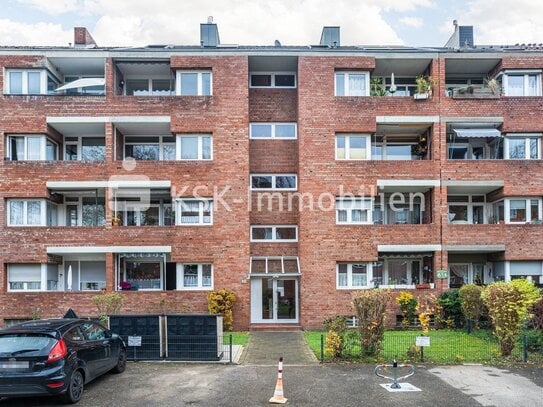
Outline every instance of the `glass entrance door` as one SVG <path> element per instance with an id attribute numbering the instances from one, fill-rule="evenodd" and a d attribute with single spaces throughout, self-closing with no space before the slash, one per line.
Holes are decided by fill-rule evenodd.
<path id="1" fill-rule="evenodd" d="M 256 323 L 298 322 L 298 282 L 297 278 L 280 278 L 264 277 L 262 278 L 253 278 L 251 281 L 251 322 Z"/>

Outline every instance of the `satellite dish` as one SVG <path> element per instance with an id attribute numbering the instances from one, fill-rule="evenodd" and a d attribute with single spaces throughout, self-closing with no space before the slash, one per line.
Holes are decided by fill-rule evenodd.
<path id="1" fill-rule="evenodd" d="M 213 22 L 213 16 L 208 16 L 207 22 L 208 24 L 212 24 Z"/>

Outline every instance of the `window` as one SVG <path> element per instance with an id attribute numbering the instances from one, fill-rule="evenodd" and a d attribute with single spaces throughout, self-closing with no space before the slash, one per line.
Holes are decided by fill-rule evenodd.
<path id="1" fill-rule="evenodd" d="M 296 123 L 250 123 L 250 139 L 268 139 L 272 138 L 277 139 L 297 139 L 297 128 Z"/>
<path id="2" fill-rule="evenodd" d="M 177 263 L 177 290 L 204 289 L 213 289 L 213 268 L 212 264 L 185 264 Z"/>
<path id="3" fill-rule="evenodd" d="M 85 339 L 81 331 L 81 329 L 79 326 L 69 330 L 69 331 L 65 333 L 63 337 L 66 341 L 73 342 L 83 342 Z"/>
<path id="4" fill-rule="evenodd" d="M 95 323 L 91 322 L 87 322 L 81 325 L 81 329 L 87 340 L 92 341 L 99 341 L 107 339 L 108 337 L 106 330 L 101 326 Z"/>
<path id="5" fill-rule="evenodd" d="M 251 227 L 251 242 L 297 242 L 297 226 L 266 226 L 256 225 Z"/>
<path id="6" fill-rule="evenodd" d="M 486 224 L 485 203 L 486 200 L 485 195 L 450 195 L 447 197 L 448 203 L 448 222 L 453 223 Z"/>
<path id="7" fill-rule="evenodd" d="M 512 71 L 506 71 L 503 75 L 503 87 L 505 96 L 541 96 L 542 91 L 541 86 L 541 73 L 536 71 L 532 72 Z"/>
<path id="8" fill-rule="evenodd" d="M 335 96 L 369 96 L 369 83 L 370 77 L 368 72 L 356 72 L 358 71 L 343 72 L 339 71 L 335 73 Z"/>
<path id="9" fill-rule="evenodd" d="M 177 160 L 212 160 L 212 135 L 200 135 L 194 134 L 192 135 L 177 135 Z"/>
<path id="10" fill-rule="evenodd" d="M 7 201 L 8 221 L 8 226 L 57 226 L 57 209 L 56 205 L 45 200 L 23 200 L 11 199 Z"/>
<path id="11" fill-rule="evenodd" d="M 29 161 L 58 160 L 58 144 L 49 139 L 44 135 L 15 135 L 7 137 L 7 159 L 14 161 Z"/>
<path id="12" fill-rule="evenodd" d="M 175 160 L 175 138 L 172 136 L 125 136 L 125 144 L 124 157 L 131 157 L 137 160 Z"/>
<path id="13" fill-rule="evenodd" d="M 272 175 L 257 174 L 253 174 L 251 177 L 251 190 L 297 190 L 297 175 L 292 174 Z"/>
<path id="14" fill-rule="evenodd" d="M 170 199 L 151 199 L 151 203 L 142 203 L 139 201 L 135 201 L 128 199 L 130 200 L 118 200 L 117 205 L 116 216 L 119 217 L 123 226 L 157 226 L 172 225 L 172 205 Z"/>
<path id="15" fill-rule="evenodd" d="M 36 264 L 10 264 L 8 267 L 8 291 L 40 291 L 42 288 L 42 274 L 46 265 Z"/>
<path id="16" fill-rule="evenodd" d="M 336 160 L 370 160 L 370 135 L 365 135 L 345 134 L 345 135 L 336 135 Z"/>
<path id="17" fill-rule="evenodd" d="M 176 91 L 177 95 L 186 96 L 212 96 L 212 75 L 211 71 L 177 71 L 177 89 Z"/>
<path id="18" fill-rule="evenodd" d="M 506 206 L 508 202 L 509 209 L 508 211 L 509 215 L 508 223 L 515 223 L 538 222 L 541 220 L 541 199 L 518 199 L 506 199 Z"/>
<path id="19" fill-rule="evenodd" d="M 371 215 L 372 202 L 371 199 L 359 198 L 338 198 L 336 201 L 336 224 L 368 224 L 372 222 Z"/>
<path id="20" fill-rule="evenodd" d="M 256 73 L 250 73 L 250 87 L 257 88 L 296 88 L 296 74 L 289 72 L 284 72 L 266 73 L 262 72 Z"/>
<path id="21" fill-rule="evenodd" d="M 176 212 L 177 217 L 176 224 L 181 225 L 211 225 L 213 222 L 213 203 L 212 199 L 200 198 L 189 198 L 187 199 L 180 199 L 177 203 L 178 210 Z"/>
<path id="22" fill-rule="evenodd" d="M 8 78 L 5 84 L 5 94 L 20 95 L 31 95 L 54 94 L 55 89 L 58 87 L 59 81 L 50 74 L 50 73 L 43 69 L 25 70 L 9 69 L 5 71 Z"/>
<path id="23" fill-rule="evenodd" d="M 508 134 L 505 139 L 505 159 L 541 159 L 541 148 L 540 144 L 541 136 L 540 134 L 528 135 L 529 134 L 520 135 Z"/>
<path id="24" fill-rule="evenodd" d="M 64 148 L 65 150 L 65 160 L 70 161 L 74 161 L 78 160 L 83 161 L 105 161 L 105 137 L 85 136 L 70 136 L 65 138 Z"/>
<path id="25" fill-rule="evenodd" d="M 105 225 L 105 197 L 74 196 L 66 196 L 64 200 L 65 226 L 101 226 Z"/>
<path id="26" fill-rule="evenodd" d="M 134 259 L 132 260 L 125 260 L 124 265 L 124 272 L 121 277 L 121 281 L 125 283 L 134 290 L 163 290 L 163 262 L 161 261 L 144 259 Z"/>
<path id="27" fill-rule="evenodd" d="M 338 263 L 336 267 L 337 274 L 336 285 L 338 289 L 342 289 L 359 288 L 368 287 L 368 283 L 372 278 L 368 278 L 371 268 L 371 263 Z"/>
<path id="28" fill-rule="evenodd" d="M 174 86 L 175 86 L 173 78 L 163 77 L 165 78 L 127 78 L 126 81 L 124 90 L 126 95 L 133 96 L 171 96 L 174 92 Z"/>

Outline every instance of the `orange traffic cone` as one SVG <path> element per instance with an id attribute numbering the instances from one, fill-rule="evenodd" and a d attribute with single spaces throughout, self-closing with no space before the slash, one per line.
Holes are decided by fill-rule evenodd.
<path id="1" fill-rule="evenodd" d="M 278 376 L 273 397 L 269 400 L 269 403 L 280 404 L 284 404 L 288 401 L 287 400 L 284 396 L 283 389 L 283 382 L 282 378 L 283 366 L 283 359 L 284 358 L 280 357 L 278 365 Z"/>

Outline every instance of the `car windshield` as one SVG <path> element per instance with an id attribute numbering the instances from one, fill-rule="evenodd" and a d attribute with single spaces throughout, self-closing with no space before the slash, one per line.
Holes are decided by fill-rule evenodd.
<path id="1" fill-rule="evenodd" d="M 0 336 L 0 355 L 5 356 L 12 356 L 25 354 L 29 354 L 34 352 L 43 353 L 47 353 L 56 341 L 56 339 L 46 335 L 34 334 L 5 334 Z"/>

